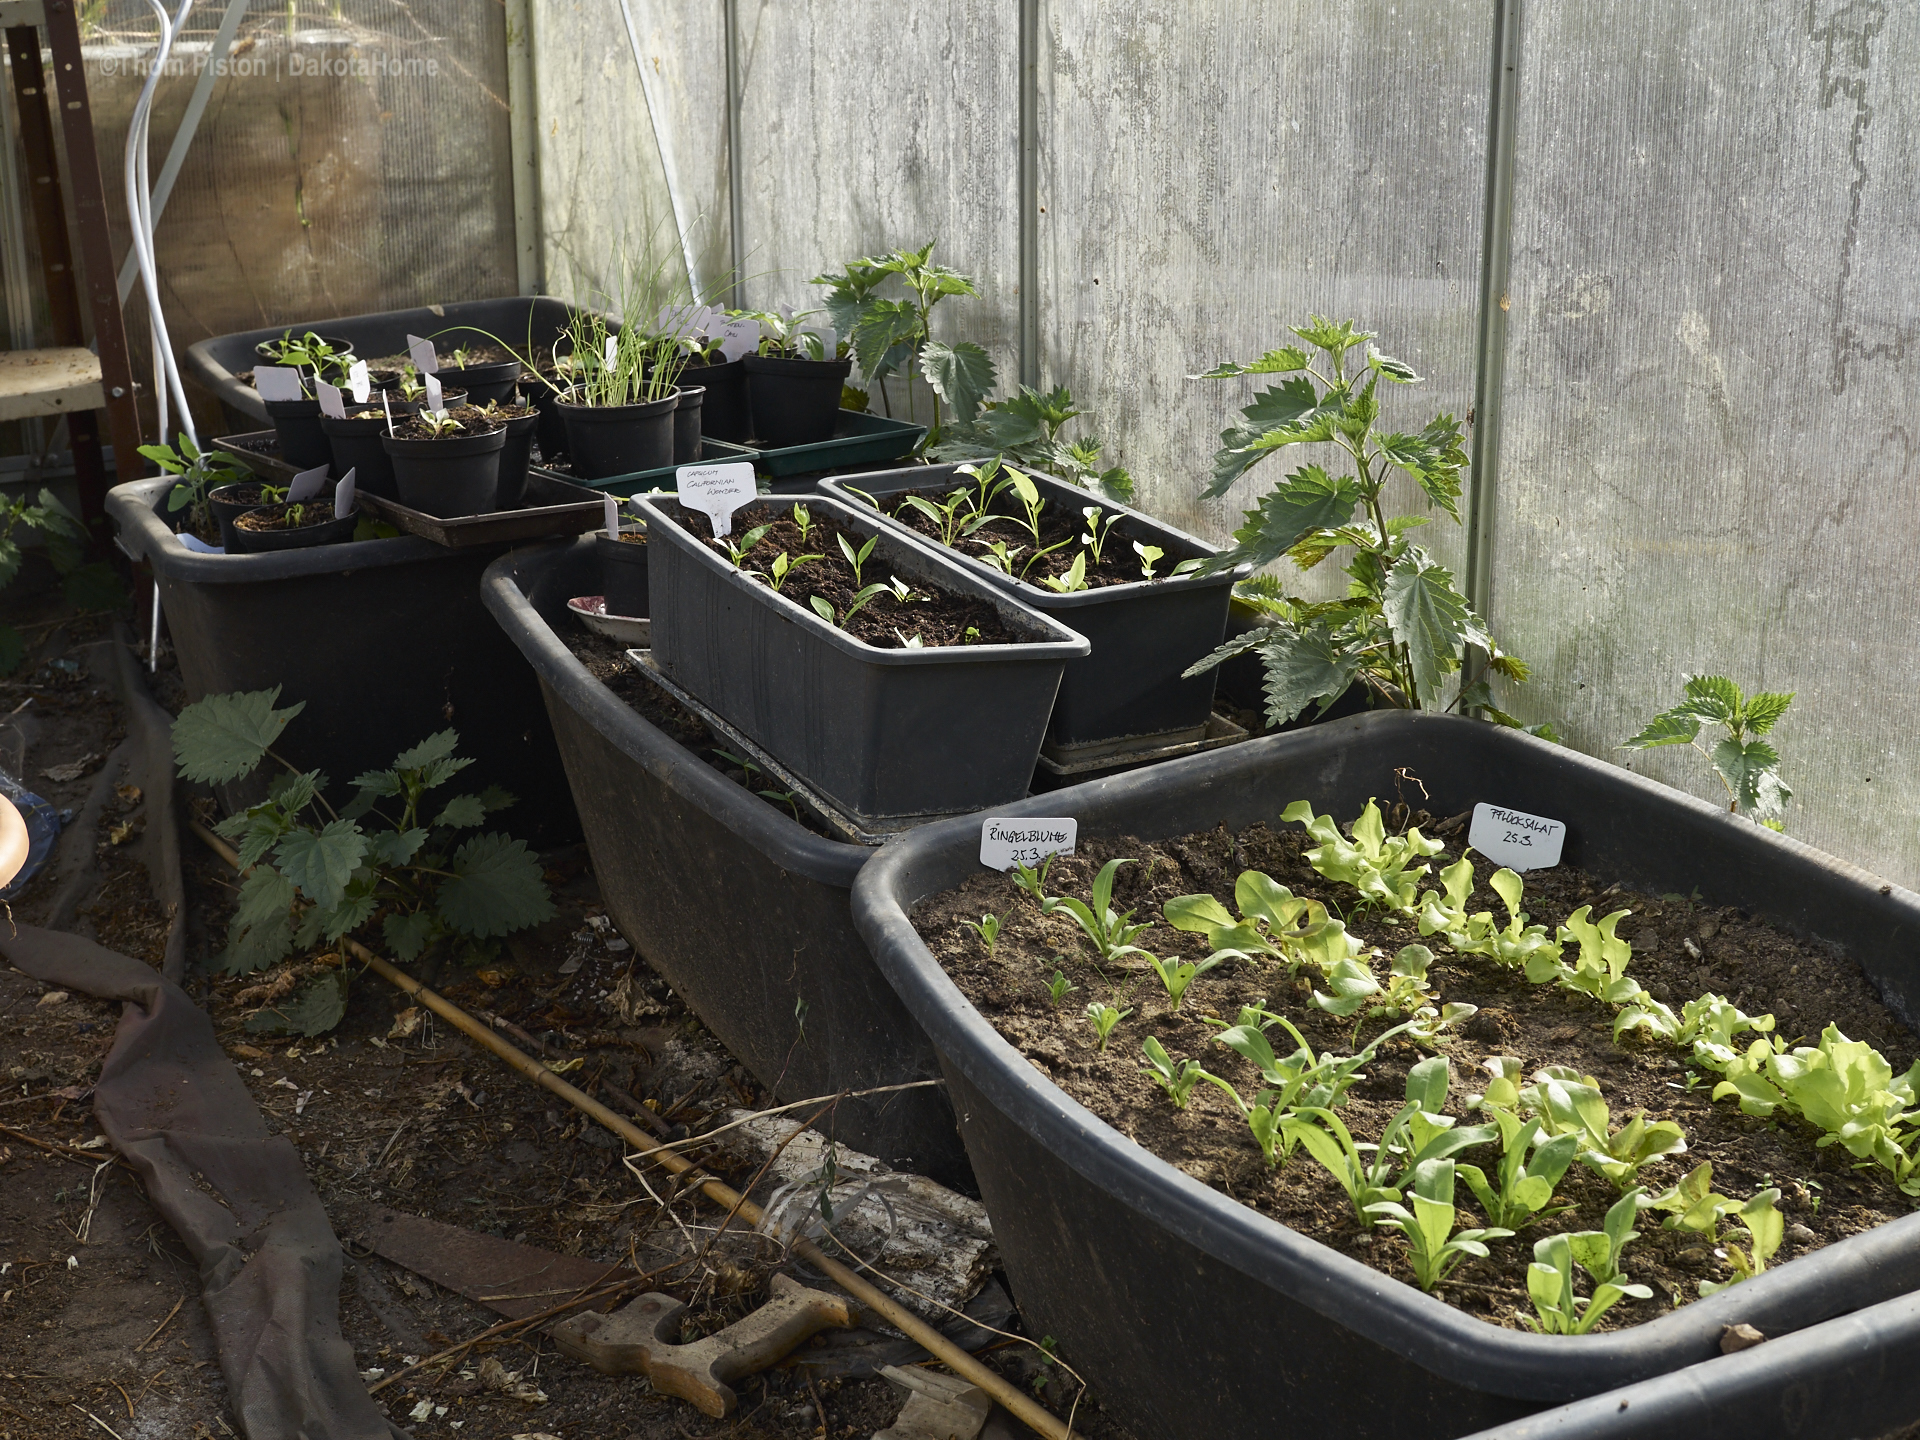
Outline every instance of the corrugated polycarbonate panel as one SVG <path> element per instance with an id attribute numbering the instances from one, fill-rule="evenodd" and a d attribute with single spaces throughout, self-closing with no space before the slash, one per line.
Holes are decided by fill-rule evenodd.
<path id="1" fill-rule="evenodd" d="M 1226 358 L 1246 360 L 1291 339 L 1284 328 L 1311 313 L 1358 320 L 1428 380 L 1385 397 L 1384 426 L 1415 430 L 1439 409 L 1463 419 L 1471 402 L 1492 7 L 1481 0 L 1342 6 L 1304 3 L 1110 3 L 1106 0 L 1047 0 L 1042 9 L 1040 239 L 1044 379 L 1069 385 L 1116 456 L 1135 473 L 1145 505 L 1176 523 L 1219 539 L 1284 469 L 1307 460 L 1333 465 L 1333 447 L 1292 450 L 1262 463 L 1223 501 L 1200 502 L 1219 432 L 1259 388 L 1253 381 L 1191 382 L 1185 378 Z M 1442 515 L 1423 534 L 1448 564 L 1460 564 L 1465 533 Z M 1309 578 L 1283 565 L 1290 589 L 1321 593 L 1341 579 L 1331 564 Z M 1410 491 L 1397 490 L 1402 507 L 1425 513 Z"/>
<path id="2" fill-rule="evenodd" d="M 1920 10 L 1900 4 L 1759 3 L 1728 9 L 1667 0 L 1528 7 L 1523 41 L 1505 431 L 1497 524 L 1494 617 L 1515 647 L 1539 666 L 1534 683 L 1510 689 L 1515 710 L 1561 724 L 1574 744 L 1707 798 L 1724 798 L 1704 758 L 1680 747 L 1636 754 L 1611 748 L 1678 696 L 1684 672 L 1725 672 L 1744 687 L 1797 691 L 1799 699 L 1775 733 L 1796 798 L 1786 816 L 1789 833 L 1910 885 L 1920 883 L 1920 788 L 1914 732 L 1916 453 L 1920 451 L 1920 290 L 1920 104 L 1910 80 L 1920 60 Z"/>
<path id="3" fill-rule="evenodd" d="M 933 326 L 936 340 L 971 340 L 987 348 L 999 366 L 1004 394 L 1017 377 L 1017 7 L 913 0 L 878 11 L 860 5 L 794 4 L 787 0 L 740 0 L 743 100 L 744 268 L 749 306 L 815 308 L 825 294 L 805 281 L 856 256 L 938 240 L 935 259 L 976 278 L 982 298 L 955 297 L 941 302 Z"/>

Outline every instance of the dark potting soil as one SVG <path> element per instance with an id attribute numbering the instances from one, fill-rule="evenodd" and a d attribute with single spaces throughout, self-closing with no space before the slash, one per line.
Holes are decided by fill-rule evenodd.
<path id="1" fill-rule="evenodd" d="M 1013 575 L 1043 589 L 1043 580 L 1066 575 L 1083 549 L 1087 555 L 1086 584 L 1088 589 L 1143 582 L 1146 578 L 1123 519 L 1103 538 L 1101 559 L 1095 564 L 1091 550 L 1080 541 L 1087 532 L 1086 517 L 1049 499 L 1041 517 L 1040 549 L 1061 545 L 1024 568 L 1035 547 L 1024 516 L 1003 493 L 989 509 L 1000 518 L 949 547 L 993 565 L 988 546 L 990 542 L 1004 543 L 1012 554 Z M 915 495 L 938 505 L 953 491 L 910 491 L 885 498 L 892 518 L 939 545 L 942 528 L 929 515 L 904 502 L 907 494 Z M 1170 553 L 1155 561 L 1155 577 L 1165 579 L 1186 555 Z M 1098 495 L 1088 491 L 1084 504 L 1103 508 L 1103 522 L 1114 512 Z"/>
<path id="2" fill-rule="evenodd" d="M 287 487 L 281 486 L 268 487 L 258 483 L 241 482 L 232 487 L 215 487 L 228 492 L 220 496 L 222 503 L 262 506 L 276 502 L 266 493 L 269 487 L 278 495 L 284 495 Z"/>
<path id="3" fill-rule="evenodd" d="M 792 558 L 813 557 L 790 572 L 779 593 L 809 611 L 811 598 L 817 595 L 833 606 L 836 617 L 841 617 L 859 589 L 894 576 L 878 547 L 863 565 L 858 583 L 838 544 L 840 535 L 858 552 L 869 538 L 840 527 L 826 514 L 815 514 L 804 540 L 788 509 L 756 504 L 733 515 L 734 537 L 765 524 L 771 527 L 745 556 L 741 567 L 769 576 L 774 561 L 783 552 Z M 902 575 L 917 598 L 903 603 L 886 591 L 872 598 L 849 620 L 838 621 L 850 636 L 876 648 L 908 648 L 907 641 L 917 637 L 925 646 L 1016 644 L 1028 639 L 1007 629 L 994 605 L 981 598 L 953 593 L 915 577 Z M 682 526 L 731 563 L 725 544 L 714 541 L 709 517 L 675 505 L 671 511 Z"/>
<path id="4" fill-rule="evenodd" d="M 485 344 L 465 347 L 465 352 L 457 360 L 453 351 L 439 347 L 439 342 L 435 342 L 440 369 L 449 370 L 499 364 L 519 358 L 504 347 L 496 344 Z M 384 368 L 396 371 L 412 363 L 410 354 L 403 352 L 368 360 L 370 370 Z"/>
<path id="5" fill-rule="evenodd" d="M 393 433 L 399 438 L 408 439 L 465 438 L 492 433 L 501 428 L 506 417 L 494 415 L 479 407 L 464 404 L 452 407 L 447 413 L 461 428 L 451 435 L 438 435 L 418 412 L 396 420 Z"/>
<path id="6" fill-rule="evenodd" d="M 1347 1196 L 1303 1148 L 1272 1172 L 1227 1097 L 1203 1082 L 1180 1112 L 1142 1070 L 1141 1041 L 1154 1034 L 1173 1058 L 1194 1057 L 1250 1099 L 1261 1086 L 1253 1066 L 1216 1043 L 1202 1015 L 1233 1022 L 1241 1005 L 1259 1003 L 1296 1024 L 1318 1053 L 1350 1054 L 1398 1019 L 1339 1020 L 1309 1006 L 1311 967 L 1290 981 L 1283 966 L 1228 962 L 1194 980 L 1178 1012 L 1145 963 L 1100 966 L 1068 915 L 1043 916 L 1007 875 L 983 873 L 915 908 L 914 924 L 955 984 L 1048 1079 L 1115 1128 L 1202 1183 L 1409 1285 L 1405 1241 L 1393 1229 L 1360 1229 Z M 1299 895 L 1319 899 L 1386 955 L 1417 941 L 1435 952 L 1430 982 L 1444 1001 L 1474 1003 L 1480 1011 L 1440 1041 L 1453 1075 L 1448 1113 L 1477 1124 L 1464 1098 L 1485 1088 L 1487 1057 L 1517 1054 L 1528 1074 L 1554 1063 L 1597 1077 L 1617 1128 L 1637 1109 L 1681 1125 L 1690 1149 L 1644 1167 L 1641 1182 L 1656 1195 L 1703 1161 L 1712 1162 L 1713 1189 L 1739 1200 L 1777 1184 L 1787 1234 L 1774 1266 L 1909 1213 L 1915 1208 L 1881 1168 L 1858 1169 L 1843 1146 L 1816 1147 L 1817 1132 L 1796 1118 L 1757 1119 L 1709 1098 L 1718 1076 L 1689 1071 L 1682 1051 L 1662 1041 L 1611 1037 L 1612 1006 L 1505 969 L 1486 957 L 1454 955 L 1441 938 L 1353 910 L 1354 891 L 1321 878 L 1300 856 L 1312 843 L 1301 829 L 1254 826 L 1237 835 L 1222 829 L 1161 842 L 1094 840 L 1053 864 L 1046 891 L 1086 899 L 1099 866 L 1121 856 L 1113 906 L 1159 922 L 1162 904 L 1178 895 L 1211 892 L 1232 910 L 1234 882 L 1244 869 L 1261 870 Z M 1827 1023 L 1880 1049 L 1899 1075 L 1913 1062 L 1920 1042 L 1886 1009 L 1858 966 L 1816 944 L 1797 940 L 1735 909 L 1711 908 L 1677 895 L 1650 898 L 1565 866 L 1527 875 L 1524 908 L 1551 932 L 1581 905 L 1633 911 L 1617 930 L 1635 946 L 1628 974 L 1672 1006 L 1713 990 L 1752 1015 L 1775 1014 L 1778 1036 L 1814 1044 Z M 1512 1329 L 1533 1313 L 1524 1282 L 1534 1243 L 1554 1231 L 1598 1230 L 1618 1191 L 1604 1178 L 1575 1162 L 1556 1192 L 1572 1209 L 1491 1243 L 1488 1259 L 1469 1259 L 1437 1289 L 1441 1299 Z M 1595 1328 L 1631 1326 L 1698 1297 L 1698 1281 L 1731 1279 L 1728 1264 L 1698 1235 L 1662 1228 L 1660 1212 L 1643 1212 L 1622 1263 L 1632 1279 L 1653 1287 L 1649 1301 L 1622 1300 Z M 1407 1070 L 1431 1052 L 1399 1039 L 1387 1042 L 1338 1113 L 1358 1141 L 1375 1140 L 1404 1101 Z M 1160 957 L 1204 958 L 1206 938 L 1156 923 L 1134 942 Z M 1100 1053 L 1083 1009 L 1091 999 L 1131 1009 Z M 1476 887 L 1468 911 L 1507 912 L 1485 883 L 1494 868 L 1475 855 Z M 966 923 L 991 911 L 1003 924 L 992 957 Z M 1463 1180 L 1455 1192 L 1463 1227 L 1486 1224 Z M 1055 1010 L 1045 987 L 1057 967 L 1076 987 Z M 1458 1157 L 1490 1171 L 1499 1153 L 1490 1145 Z M 1276 1052 L 1291 1051 L 1293 1041 L 1278 1027 L 1270 1032 Z M 1745 1244 L 1739 1226 L 1723 1220 L 1721 1235 Z M 1458 856 L 1456 849 L 1431 861 L 1432 875 Z"/>
<path id="7" fill-rule="evenodd" d="M 297 523 L 289 523 L 286 504 L 274 505 L 264 513 L 260 511 L 248 511 L 237 517 L 233 522 L 237 527 L 255 531 L 280 531 L 307 528 L 331 523 L 335 518 L 332 502 L 325 500 L 311 500 L 300 505 L 301 517 Z"/>

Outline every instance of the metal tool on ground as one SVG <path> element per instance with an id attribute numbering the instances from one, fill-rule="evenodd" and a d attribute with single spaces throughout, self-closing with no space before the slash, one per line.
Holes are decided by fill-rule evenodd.
<path id="1" fill-rule="evenodd" d="M 981 1389 L 1045 1440 L 1074 1440 L 1072 1428 L 1004 1378 L 962 1350 L 918 1316 L 806 1239 L 795 1239 L 790 1252 L 878 1316 L 929 1351 L 936 1360 Z M 625 1140 L 635 1152 L 677 1175 L 686 1175 L 698 1168 L 501 1038 L 481 1022 L 357 942 L 348 939 L 341 942 L 356 959 L 524 1075 Z M 704 1179 L 698 1185 L 699 1192 L 751 1226 L 759 1227 L 764 1217 L 759 1207 L 718 1180 Z M 239 869 L 237 852 L 207 827 L 190 820 L 191 831 L 232 866 Z"/>
<path id="2" fill-rule="evenodd" d="M 623 1264 L 609 1264 L 541 1249 L 420 1217 L 385 1209 L 373 1211 L 359 1239 L 383 1258 L 509 1318 L 520 1319 L 548 1309 L 562 1299 L 635 1277 L 635 1271 Z"/>
<path id="3" fill-rule="evenodd" d="M 888 1367 L 879 1373 L 890 1383 L 909 1392 L 906 1403 L 893 1425 L 875 1434 L 872 1440 L 975 1440 L 985 1425 L 994 1401 L 981 1388 L 955 1377 L 916 1368 Z"/>
<path id="4" fill-rule="evenodd" d="M 645 1374 L 656 1391 L 687 1400 L 711 1418 L 725 1418 L 735 1412 L 739 1400 L 729 1382 L 774 1365 L 798 1345 L 826 1328 L 852 1328 L 858 1320 L 845 1298 L 803 1286 L 791 1277 L 777 1274 L 771 1280 L 772 1299 L 751 1314 L 717 1332 L 690 1343 L 675 1343 L 688 1306 L 662 1293 L 647 1293 L 613 1314 L 589 1312 L 572 1316 L 549 1331 L 561 1351 L 607 1375 Z"/>

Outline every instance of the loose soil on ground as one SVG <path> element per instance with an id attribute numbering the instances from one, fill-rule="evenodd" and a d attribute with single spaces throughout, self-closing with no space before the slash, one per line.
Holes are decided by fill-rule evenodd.
<path id="1" fill-rule="evenodd" d="M 1194 1057 L 1250 1099 L 1261 1086 L 1253 1065 L 1215 1043 L 1206 1016 L 1233 1024 L 1242 1005 L 1260 1004 L 1296 1023 L 1318 1053 L 1350 1054 L 1399 1019 L 1339 1020 L 1309 1006 L 1311 970 L 1291 981 L 1284 966 L 1228 962 L 1194 980 L 1179 1011 L 1170 1010 L 1162 984 L 1137 956 L 1101 967 L 1068 915 L 1044 916 L 1007 876 L 984 873 L 916 908 L 914 923 L 947 973 L 997 1030 L 1074 1100 L 1191 1177 L 1363 1263 L 1412 1284 L 1405 1243 L 1395 1230 L 1360 1227 L 1345 1193 L 1303 1149 L 1273 1172 L 1226 1096 L 1203 1082 L 1180 1112 L 1143 1069 L 1141 1041 L 1156 1035 L 1173 1058 Z M 1263 871 L 1298 895 L 1318 899 L 1388 958 L 1406 943 L 1425 942 L 1437 956 L 1429 976 L 1443 1001 L 1475 1004 L 1479 1012 L 1441 1041 L 1453 1075 L 1448 1113 L 1474 1124 L 1466 1097 L 1485 1089 L 1487 1058 L 1518 1055 L 1528 1073 L 1555 1063 L 1598 1078 L 1616 1127 L 1643 1106 L 1650 1120 L 1673 1119 L 1687 1134 L 1688 1152 L 1646 1166 L 1642 1182 L 1655 1194 L 1708 1160 L 1716 1191 L 1740 1199 L 1778 1185 L 1788 1234 L 1775 1265 L 1912 1212 L 1914 1205 L 1880 1168 L 1858 1169 L 1842 1146 L 1816 1147 L 1817 1132 L 1795 1118 L 1757 1119 L 1709 1099 L 1717 1075 L 1691 1072 L 1671 1044 L 1611 1037 L 1612 1007 L 1585 995 L 1530 982 L 1484 957 L 1454 955 L 1439 938 L 1353 911 L 1354 891 L 1321 878 L 1301 856 L 1313 843 L 1300 828 L 1256 825 L 1237 835 L 1221 830 L 1160 842 L 1095 840 L 1053 863 L 1047 893 L 1087 898 L 1100 865 L 1121 856 L 1113 907 L 1156 922 L 1167 899 L 1209 891 L 1232 910 L 1235 880 L 1244 869 Z M 1671 1005 L 1714 990 L 1752 1014 L 1773 1013 L 1781 1036 L 1815 1042 L 1827 1022 L 1881 1049 L 1899 1075 L 1916 1059 L 1916 1039 L 1885 1008 L 1857 965 L 1734 910 L 1633 893 L 1565 866 L 1528 875 L 1524 908 L 1551 932 L 1581 905 L 1633 911 L 1617 930 L 1635 946 L 1628 974 Z M 1557 1191 L 1573 1208 L 1492 1244 L 1489 1258 L 1466 1261 L 1439 1289 L 1440 1298 L 1499 1325 L 1518 1329 L 1532 1312 L 1524 1281 L 1534 1242 L 1555 1231 L 1596 1230 L 1619 1192 L 1604 1178 L 1576 1162 Z M 1653 1287 L 1652 1299 L 1623 1302 L 1599 1323 L 1602 1330 L 1640 1323 L 1697 1297 L 1697 1283 L 1731 1278 L 1724 1255 L 1695 1235 L 1661 1228 L 1659 1213 L 1646 1212 L 1622 1262 L 1633 1279 Z M 1375 1140 L 1404 1101 L 1406 1072 L 1430 1052 L 1398 1038 L 1387 1042 L 1339 1113 L 1358 1141 Z M 1209 952 L 1205 938 L 1160 923 L 1134 942 L 1155 955 L 1199 960 Z M 1100 1052 L 1083 1007 L 1093 999 L 1131 1010 Z M 1494 868 L 1475 855 L 1476 888 L 1468 910 L 1506 911 L 1485 882 Z M 992 957 L 967 923 L 998 914 L 1003 925 Z M 1056 1010 L 1045 986 L 1057 968 L 1077 987 Z M 1455 1192 L 1464 1226 L 1485 1224 L 1463 1182 Z M 1498 1152 L 1489 1146 L 1457 1157 L 1490 1169 Z M 1285 1054 L 1293 1043 L 1276 1028 L 1273 1048 Z M 1436 872 L 1457 857 L 1457 849 L 1430 862 Z"/>

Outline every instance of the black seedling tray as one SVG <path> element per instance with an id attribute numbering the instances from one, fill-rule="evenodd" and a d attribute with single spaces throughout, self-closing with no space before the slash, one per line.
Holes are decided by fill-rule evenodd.
<path id="1" fill-rule="evenodd" d="M 1181 737 L 1149 736 L 1062 747 L 1049 741 L 1042 745 L 1038 764 L 1052 775 L 1067 776 L 1147 764 L 1217 749 L 1249 739 L 1249 732 L 1217 712 L 1210 715 L 1206 724 Z"/>
<path id="2" fill-rule="evenodd" d="M 360 492 L 355 503 L 404 532 L 452 549 L 578 535 L 604 524 L 604 501 L 599 492 L 555 477 L 539 469 L 529 469 L 522 507 L 453 518 L 432 516 L 391 499 Z"/>
<path id="3" fill-rule="evenodd" d="M 638 472 L 595 479 L 574 476 L 568 468 L 547 466 L 532 466 L 529 472 L 623 498 L 657 489 L 670 490 L 674 488 L 679 465 L 671 465 Z M 756 460 L 760 453 L 731 443 L 703 436 L 701 464 Z"/>

